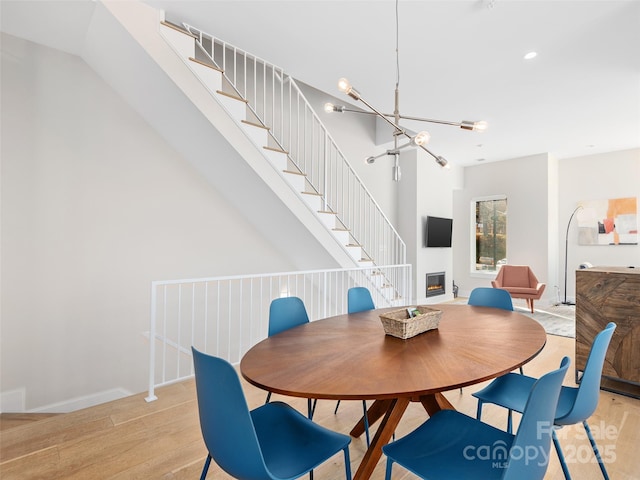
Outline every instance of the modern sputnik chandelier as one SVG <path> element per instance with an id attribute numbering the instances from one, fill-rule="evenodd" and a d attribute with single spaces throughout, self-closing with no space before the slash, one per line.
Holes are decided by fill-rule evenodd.
<path id="1" fill-rule="evenodd" d="M 346 112 L 376 115 L 389 124 L 393 129 L 394 147 L 375 156 L 370 156 L 365 159 L 366 163 L 373 164 L 377 159 L 386 155 L 394 157 L 393 180 L 397 182 L 401 177 L 399 158 L 400 150 L 409 146 L 419 147 L 433 157 L 437 164 L 444 168 L 448 168 L 448 161 L 443 157 L 435 154 L 426 147 L 431 135 L 426 131 L 421 131 L 413 136 L 403 127 L 399 125 L 400 120 L 409 120 L 455 126 L 465 130 L 482 131 L 487 130 L 488 124 L 484 121 L 466 121 L 456 122 L 401 115 L 399 111 L 399 83 L 400 79 L 399 66 L 399 17 L 398 6 L 399 0 L 396 0 L 395 7 L 396 33 L 396 78 L 394 104 L 394 114 L 383 113 L 379 111 L 364 99 L 360 93 L 350 83 L 346 78 L 341 78 L 338 83 L 338 89 L 353 99 L 362 102 L 370 111 L 355 109 L 342 105 L 335 105 L 331 103 L 326 103 L 324 108 L 327 113 L 334 112 Z M 408 142 L 401 145 L 399 137 L 406 137 Z"/>

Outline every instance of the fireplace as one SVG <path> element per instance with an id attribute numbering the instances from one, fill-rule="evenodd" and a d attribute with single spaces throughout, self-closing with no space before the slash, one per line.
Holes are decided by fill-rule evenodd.
<path id="1" fill-rule="evenodd" d="M 434 273 L 426 273 L 426 297 L 441 295 L 445 294 L 445 272 L 438 272 Z"/>

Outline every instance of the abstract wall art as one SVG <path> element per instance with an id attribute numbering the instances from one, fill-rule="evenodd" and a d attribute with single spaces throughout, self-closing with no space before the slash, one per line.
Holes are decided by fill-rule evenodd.
<path id="1" fill-rule="evenodd" d="M 581 208 L 576 214 L 578 225 L 578 244 L 583 245 L 638 245 L 638 224 L 637 197 L 628 197 L 610 199 L 582 201 L 578 204 Z"/>

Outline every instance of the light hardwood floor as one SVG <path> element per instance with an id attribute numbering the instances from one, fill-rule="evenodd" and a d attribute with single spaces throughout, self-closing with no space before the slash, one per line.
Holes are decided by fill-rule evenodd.
<path id="1" fill-rule="evenodd" d="M 56 415 L 32 422 L 6 423 L 0 434 L 0 476 L 1 480 L 56 479 L 198 479 L 206 453 L 200 434 L 193 380 L 158 389 L 158 401 L 146 403 L 142 394 L 64 415 Z M 599 406 L 589 423 L 605 458 L 611 480 L 640 480 L 640 400 L 601 391 Z M 602 478 L 581 426 L 561 430 L 560 437 L 573 479 L 586 480 Z M 314 420 L 329 428 L 348 433 L 360 414 L 362 406 L 360 401 L 343 401 L 337 415 L 333 414 L 335 401 L 320 400 Z M 543 352 L 524 368 L 526 374 L 537 376 L 557 367 L 563 354 L 573 358 L 574 340 L 550 335 Z M 476 402 L 471 393 L 479 389 L 479 385 L 446 393 L 447 397 L 459 411 L 475 416 Z M 420 404 L 411 404 L 401 422 L 396 434 L 401 437 L 426 420 L 427 416 Z M 314 479 L 344 479 L 343 458 L 339 455 L 316 470 Z M 484 410 L 483 420 L 501 428 L 506 427 L 506 411 L 489 405 Z M 365 450 L 364 438 L 353 439 L 350 449 L 354 473 Z M 245 390 L 250 408 L 264 403 L 264 392 L 245 383 Z M 552 446 L 550 463 L 545 480 L 560 480 L 564 478 Z M 278 397 L 305 412 L 306 400 Z M 213 463 L 207 478 L 229 478 Z M 393 479 L 411 479 L 412 475 L 395 465 Z M 384 456 L 371 478 L 379 480 L 384 478 Z M 573 370 L 569 371 L 565 383 L 572 386 Z"/>

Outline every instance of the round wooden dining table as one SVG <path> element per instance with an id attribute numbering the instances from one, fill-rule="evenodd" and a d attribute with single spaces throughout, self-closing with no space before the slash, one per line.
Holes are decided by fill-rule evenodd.
<path id="1" fill-rule="evenodd" d="M 354 480 L 370 478 L 382 454 L 382 446 L 388 443 L 410 402 L 420 402 L 430 415 L 442 409 L 454 408 L 441 393 L 482 382 L 510 372 L 533 359 L 545 345 L 546 333 L 538 322 L 520 313 L 492 308 L 453 304 L 429 305 L 443 312 L 438 328 L 405 340 L 386 335 L 379 317 L 381 313 L 399 309 L 397 307 L 340 315 L 304 324 L 265 339 L 250 349 L 241 360 L 240 372 L 248 382 L 262 389 L 289 396 L 319 399 L 348 400 L 375 400 L 366 414 L 370 424 L 383 419 L 355 475 Z M 357 437 L 365 431 L 362 419 L 350 433 Z"/>

